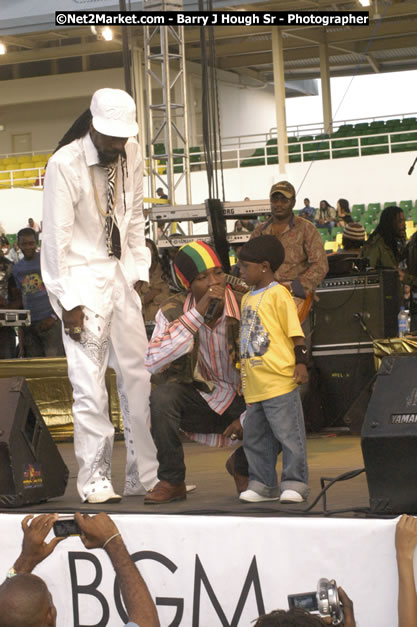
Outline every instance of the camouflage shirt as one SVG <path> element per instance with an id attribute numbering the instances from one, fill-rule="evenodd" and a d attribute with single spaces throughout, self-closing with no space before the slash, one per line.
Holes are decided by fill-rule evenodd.
<path id="1" fill-rule="evenodd" d="M 313 291 L 326 275 L 328 271 L 328 265 L 327 256 L 318 230 L 312 223 L 305 219 L 292 215 L 286 229 L 279 234 L 271 217 L 266 223 L 258 225 L 252 234 L 250 239 L 264 235 L 275 235 L 281 242 L 285 250 L 285 260 L 275 274 L 278 281 L 283 282 L 291 282 L 298 278 L 305 290 L 309 292 Z"/>

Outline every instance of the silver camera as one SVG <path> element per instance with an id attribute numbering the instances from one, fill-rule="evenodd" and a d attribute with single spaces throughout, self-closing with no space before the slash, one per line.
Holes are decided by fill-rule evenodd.
<path id="1" fill-rule="evenodd" d="M 332 625 L 340 625 L 344 619 L 343 609 L 340 602 L 337 586 L 335 580 L 329 580 L 325 578 L 321 578 L 318 582 L 317 587 L 317 591 L 297 594 L 292 595 L 288 595 L 289 608 L 301 608 L 313 613 L 317 613 L 321 616 L 330 616 L 332 620 Z"/>

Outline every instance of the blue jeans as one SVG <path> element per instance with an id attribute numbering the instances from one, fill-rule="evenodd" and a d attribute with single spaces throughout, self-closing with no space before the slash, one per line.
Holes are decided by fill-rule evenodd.
<path id="1" fill-rule="evenodd" d="M 283 465 L 280 489 L 281 493 L 287 489 L 295 490 L 305 498 L 308 494 L 308 471 L 306 453 L 306 438 L 302 406 L 298 387 L 292 392 L 263 401 L 253 403 L 247 407 L 247 412 L 243 428 L 243 443 L 249 466 L 249 488 L 266 497 L 278 496 L 278 484 L 276 470 L 277 456 L 283 451 Z"/>

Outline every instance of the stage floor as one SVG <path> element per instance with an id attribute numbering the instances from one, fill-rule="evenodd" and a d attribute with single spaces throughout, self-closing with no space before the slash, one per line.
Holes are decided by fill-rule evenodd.
<path id="1" fill-rule="evenodd" d="M 59 444 L 58 447 L 70 471 L 70 475 L 66 492 L 63 496 L 44 503 L 12 509 L 0 509 L 1 512 L 57 512 L 62 513 L 78 511 L 93 512 L 105 510 L 110 513 L 127 514 L 160 514 L 229 515 L 244 516 L 248 515 L 285 516 L 297 515 L 324 516 L 333 511 L 342 510 L 338 515 L 348 517 L 364 514 L 353 510 L 369 507 L 369 500 L 365 472 L 353 479 L 335 483 L 327 492 L 327 504 L 324 512 L 322 498 L 308 513 L 307 511 L 321 490 L 320 477 L 333 478 L 364 466 L 359 436 L 328 434 L 308 436 L 308 456 L 311 493 L 307 503 L 296 505 L 280 505 L 278 501 L 262 504 L 244 504 L 239 501 L 235 489 L 234 481 L 225 470 L 225 462 L 230 453 L 230 449 L 215 449 L 190 442 L 184 443 L 187 472 L 186 480 L 188 484 L 196 484 L 196 490 L 188 494 L 187 500 L 164 505 L 144 505 L 142 497 L 124 497 L 119 504 L 97 505 L 81 504 L 76 489 L 76 478 L 77 468 L 72 443 Z M 113 457 L 113 483 L 116 491 L 122 493 L 124 477 L 125 449 L 123 440 L 115 443 Z M 280 462 L 277 469 L 280 473 Z"/>

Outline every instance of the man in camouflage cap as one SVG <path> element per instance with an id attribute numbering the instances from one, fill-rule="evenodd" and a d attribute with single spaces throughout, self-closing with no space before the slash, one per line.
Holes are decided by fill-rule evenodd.
<path id="1" fill-rule="evenodd" d="M 279 282 L 286 284 L 295 298 L 299 310 L 303 307 L 305 299 L 313 294 L 316 287 L 328 272 L 328 265 L 326 255 L 319 232 L 315 226 L 307 220 L 294 215 L 293 210 L 296 200 L 296 193 L 292 184 L 287 181 L 281 181 L 276 183 L 271 187 L 270 196 L 271 216 L 265 223 L 258 225 L 252 234 L 250 239 L 262 235 L 271 234 L 276 236 L 283 246 L 285 251 L 285 258 L 275 275 Z"/>

